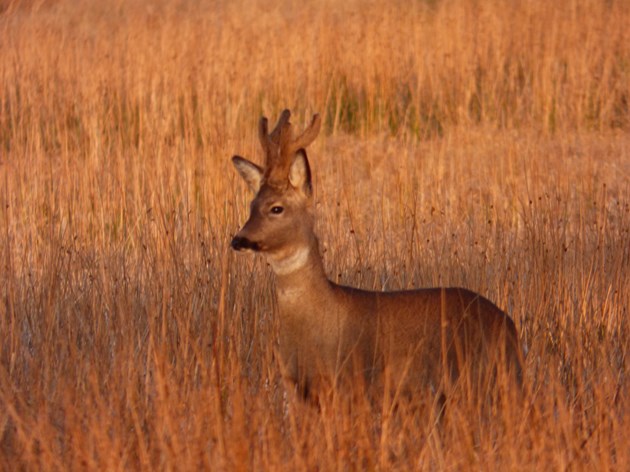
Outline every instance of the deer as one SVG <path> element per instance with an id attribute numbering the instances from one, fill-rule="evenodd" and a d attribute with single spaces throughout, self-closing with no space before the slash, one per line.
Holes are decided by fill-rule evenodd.
<path id="1" fill-rule="evenodd" d="M 263 116 L 259 123 L 259 138 L 265 157 L 264 168 L 238 155 L 231 157 L 235 168 L 255 195 L 251 203 L 249 219 L 230 242 L 234 251 L 262 253 L 274 272 L 278 322 L 278 350 L 282 376 L 304 398 L 316 399 L 344 381 L 355 382 L 358 378 L 365 386 L 413 394 L 423 388 L 444 395 L 466 372 L 468 381 L 476 382 L 478 391 L 486 389 L 499 370 L 507 373 L 511 384 L 521 384 L 524 359 L 514 321 L 493 303 L 479 294 L 463 288 L 441 287 L 394 291 L 371 291 L 337 284 L 327 278 L 314 228 L 315 218 L 312 179 L 306 148 L 319 134 L 321 118 L 316 113 L 305 130 L 296 136 L 290 121 L 290 110 L 284 110 L 272 132 L 268 133 L 268 119 Z"/>

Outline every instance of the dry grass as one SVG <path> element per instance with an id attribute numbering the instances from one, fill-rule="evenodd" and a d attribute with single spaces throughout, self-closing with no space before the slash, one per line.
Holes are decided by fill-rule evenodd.
<path id="1" fill-rule="evenodd" d="M 628 374 L 630 285 L 630 8 L 627 2 L 352 1 L 339 8 L 334 2 L 171 2 L 3 1 L 0 7 L 0 467 L 5 470 L 404 469 L 628 470 L 630 459 Z M 510 404 L 499 405 L 489 422 L 454 404 L 445 424 L 437 429 L 429 416 L 385 404 L 376 411 L 363 399 L 337 395 L 320 411 L 288 399 L 274 360 L 273 278 L 261 259 L 237 257 L 228 250 L 229 238 L 246 218 L 248 195 L 228 163 L 235 152 L 257 159 L 256 123 L 262 112 L 274 119 L 283 107 L 290 107 L 301 125 L 313 111 L 323 112 L 326 128 L 311 150 L 321 242 L 331 278 L 367 288 L 386 289 L 442 284 L 467 286 L 488 296 L 511 313 L 529 350 L 526 373 L 532 407 L 527 415 Z"/>

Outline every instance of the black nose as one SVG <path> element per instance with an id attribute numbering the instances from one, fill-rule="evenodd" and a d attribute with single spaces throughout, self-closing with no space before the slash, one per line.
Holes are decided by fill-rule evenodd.
<path id="1" fill-rule="evenodd" d="M 232 239 L 231 243 L 231 247 L 235 250 L 239 251 L 241 250 L 250 249 L 255 251 L 259 251 L 259 247 L 258 243 L 251 241 L 244 237 L 237 236 Z"/>

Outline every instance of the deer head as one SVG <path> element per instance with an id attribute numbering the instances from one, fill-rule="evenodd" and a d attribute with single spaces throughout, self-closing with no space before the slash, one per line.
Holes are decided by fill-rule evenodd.
<path id="1" fill-rule="evenodd" d="M 309 247 L 313 239 L 312 199 L 311 173 L 305 149 L 316 137 L 319 131 L 321 122 L 319 115 L 314 115 L 311 123 L 298 137 L 294 137 L 292 126 L 289 121 L 290 111 L 284 109 L 272 133 L 268 133 L 268 123 L 265 117 L 260 118 L 259 136 L 265 157 L 264 169 L 239 155 L 231 158 L 237 170 L 256 195 L 251 203 L 249 219 L 231 242 L 232 248 L 239 251 L 246 250 L 265 252 L 270 258 L 272 263 L 289 259 Z"/>

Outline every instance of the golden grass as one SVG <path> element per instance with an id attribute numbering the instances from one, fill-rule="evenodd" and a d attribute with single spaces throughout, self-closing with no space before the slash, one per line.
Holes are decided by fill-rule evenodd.
<path id="1" fill-rule="evenodd" d="M 0 5 L 0 467 L 5 470 L 390 469 L 627 469 L 630 462 L 628 353 L 630 292 L 630 29 L 628 2 L 373 1 L 329 2 L 161 2 L 1 1 Z M 324 115 L 324 131 L 309 153 L 315 179 L 319 233 L 328 273 L 334 280 L 367 288 L 388 289 L 439 284 L 463 285 L 483 293 L 511 313 L 529 350 L 526 372 L 531 412 L 502 403 L 487 421 L 454 404 L 445 423 L 436 428 L 432 417 L 385 404 L 375 412 L 365 399 L 336 395 L 320 411 L 288 398 L 274 359 L 273 278 L 261 259 L 238 257 L 227 250 L 230 237 L 246 219 L 249 194 L 228 164 L 233 153 L 260 159 L 255 126 L 262 112 L 273 120 L 284 106 L 294 109 L 294 122 L 303 125 L 315 110 Z"/>

